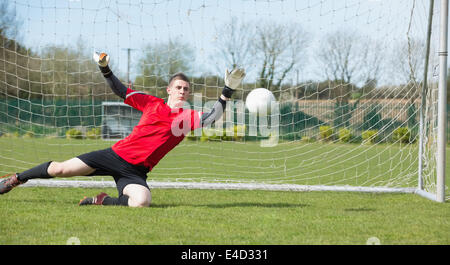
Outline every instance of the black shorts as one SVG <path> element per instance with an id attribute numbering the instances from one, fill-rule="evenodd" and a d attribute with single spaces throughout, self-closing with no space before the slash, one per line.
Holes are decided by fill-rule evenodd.
<path id="1" fill-rule="evenodd" d="M 95 170 L 90 176 L 103 176 L 108 175 L 113 177 L 116 183 L 117 189 L 119 193 L 119 196 L 123 195 L 123 190 L 127 184 L 138 184 L 149 188 L 146 181 L 149 170 L 147 167 L 134 165 L 129 163 L 117 155 L 111 148 L 95 151 L 83 154 L 76 157 Z"/>

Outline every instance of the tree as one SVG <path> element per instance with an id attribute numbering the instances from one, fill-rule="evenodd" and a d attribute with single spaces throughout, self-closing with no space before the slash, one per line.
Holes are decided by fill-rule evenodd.
<path id="1" fill-rule="evenodd" d="M 229 22 L 221 25 L 216 34 L 215 52 L 212 57 L 215 62 L 216 60 L 217 70 L 221 73 L 226 68 L 235 68 L 239 66 L 247 66 L 251 64 L 253 60 L 253 57 L 251 49 L 255 36 L 255 31 L 253 25 L 244 22 L 235 17 L 233 17 Z M 217 60 L 217 58 L 221 58 L 224 60 Z"/>
<path id="2" fill-rule="evenodd" d="M 305 53 L 309 38 L 309 33 L 308 35 L 298 23 L 291 23 L 287 25 L 270 21 L 257 24 L 256 29 L 255 42 L 252 47 L 259 73 L 258 78 L 259 85 L 270 90 L 275 91 L 280 88 L 287 76 L 292 73 L 294 69 L 301 69 L 306 62 L 306 53 Z"/>
<path id="3" fill-rule="evenodd" d="M 382 53 L 383 48 L 381 44 L 378 40 L 367 39 L 363 41 L 363 46 L 367 47 L 363 49 L 362 60 L 361 66 L 359 70 L 359 80 L 362 85 L 362 95 L 366 95 L 376 88 L 378 81 L 384 73 L 383 74 L 383 70 L 385 65 L 385 54 Z"/>
<path id="4" fill-rule="evenodd" d="M 358 68 L 360 61 L 357 57 L 357 52 L 355 48 L 357 41 L 353 32 L 342 31 L 338 31 L 327 35 L 322 43 L 316 57 L 321 67 L 320 68 L 328 80 L 341 80 L 346 83 L 350 83 L 354 77 L 355 72 Z"/>
<path id="5" fill-rule="evenodd" d="M 266 88 L 275 92 L 281 89 L 283 82 L 287 80 L 290 75 L 294 74 L 306 64 L 306 49 L 309 39 L 309 35 L 299 24 L 295 23 L 283 24 L 278 22 L 270 21 L 244 22 L 234 17 L 227 23 L 221 25 L 216 35 L 222 40 L 217 42 L 214 58 L 217 62 L 216 65 L 220 66 L 218 70 L 222 71 L 223 65 L 230 68 L 231 67 L 241 66 L 247 69 L 247 74 L 256 68 L 256 84 L 257 86 Z"/>
<path id="6" fill-rule="evenodd" d="M 0 0 L 0 35 L 7 38 L 17 38 L 19 30 L 18 30 L 22 23 L 22 21 L 18 20 L 17 17 L 16 13 L 14 9 L 10 9 L 9 5 L 9 1 L 2 0 L 1 2 Z"/>
<path id="7" fill-rule="evenodd" d="M 85 52 L 89 50 L 84 47 L 84 42 L 80 37 L 72 48 L 71 46 L 55 45 L 49 46 L 42 50 L 40 57 L 40 81 L 41 85 L 39 89 L 39 93 L 45 95 L 50 95 L 54 97 L 64 98 L 68 96 L 73 96 L 77 95 L 86 98 L 90 96 L 105 94 L 105 85 L 103 77 L 98 73 L 96 74 L 99 70 L 97 65 L 92 61 L 91 54 Z"/>
<path id="8" fill-rule="evenodd" d="M 154 90 L 153 95 L 161 97 L 165 97 L 166 93 L 161 91 L 161 88 L 165 88 L 170 77 L 177 72 L 186 72 L 190 70 L 193 62 L 195 60 L 194 51 L 187 43 L 174 42 L 170 40 L 166 42 L 154 44 L 149 44 L 144 48 L 145 54 L 139 59 L 138 66 L 138 75 L 135 80 L 135 86 L 145 89 L 153 88 Z"/>
<path id="9" fill-rule="evenodd" d="M 349 126 L 351 117 L 355 108 L 359 103 L 359 99 L 352 104 L 349 103 L 352 93 L 357 91 L 355 83 L 362 83 L 362 86 L 367 90 L 373 89 L 376 85 L 376 81 L 380 71 L 380 57 L 376 55 L 377 51 L 376 46 L 372 46 L 372 41 L 363 39 L 360 35 L 353 31 L 343 30 L 339 30 L 326 35 L 321 43 L 316 57 L 325 78 L 330 81 L 330 95 L 336 102 L 334 112 L 334 127 Z M 366 93 L 370 91 L 362 91 Z"/>
<path id="10" fill-rule="evenodd" d="M 422 89 L 423 74 L 425 65 L 426 46 L 424 40 L 410 38 L 408 34 L 408 39 L 398 44 L 393 51 L 392 61 L 393 73 L 400 77 L 399 81 L 406 82 L 406 85 L 401 85 L 404 89 L 400 91 L 402 98 L 409 98 L 408 113 L 408 127 L 416 131 L 417 121 L 417 117 L 415 101 L 420 97 L 420 93 Z"/>
<path id="11" fill-rule="evenodd" d="M 425 53 L 425 45 L 424 41 L 417 39 L 408 39 L 408 41 L 404 41 L 397 44 L 393 49 L 390 63 L 391 63 L 392 72 L 399 77 L 397 81 L 408 83 L 410 82 L 415 83 L 420 82 L 421 78 L 423 74 L 424 67 Z"/>
<path id="12" fill-rule="evenodd" d="M 14 9 L 10 9 L 8 1 L 0 1 L 0 61 L 2 62 L 0 65 L 0 81 L 3 85 L 0 88 L 0 96 L 10 95 L 16 97 L 30 97 L 29 91 L 35 84 L 29 81 L 31 76 L 35 75 L 35 73 L 31 73 L 26 69 L 33 69 L 35 63 L 30 59 L 34 54 L 20 43 L 17 41 L 19 29 L 21 21 L 17 19 L 16 13 Z"/>
<path id="13" fill-rule="evenodd" d="M 316 57 L 325 78 L 329 80 L 341 80 L 346 83 L 361 83 L 366 84 L 378 79 L 381 68 L 381 56 L 379 55 L 380 43 L 369 39 L 365 39 L 356 32 L 343 30 L 339 30 L 326 35 L 321 43 Z"/>
<path id="14" fill-rule="evenodd" d="M 363 94 L 367 94 L 377 86 L 377 80 L 381 77 L 383 66 L 383 56 L 380 52 L 381 48 L 381 44 L 377 41 L 373 40 L 369 38 L 365 38 L 356 32 L 344 30 L 337 30 L 337 31 L 327 34 L 322 41 L 316 56 L 322 74 L 327 80 L 331 80 L 335 83 L 342 84 L 334 91 L 335 97 L 345 102 L 350 98 L 352 90 L 355 90 L 356 86 L 350 84 L 359 84 L 363 90 Z"/>

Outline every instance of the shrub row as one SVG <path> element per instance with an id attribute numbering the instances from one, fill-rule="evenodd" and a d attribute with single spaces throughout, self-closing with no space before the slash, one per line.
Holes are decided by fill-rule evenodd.
<path id="1" fill-rule="evenodd" d="M 362 131 L 360 141 L 358 138 L 350 129 L 344 128 L 339 128 L 337 131 L 330 126 L 319 126 L 319 136 L 320 140 L 325 141 L 337 141 L 346 143 L 353 142 L 361 142 L 367 144 L 372 144 L 381 141 L 380 136 L 378 130 L 366 130 Z M 399 127 L 392 132 L 391 142 L 398 143 L 412 143 L 416 140 L 412 136 L 410 129 L 406 127 Z M 304 140 L 302 136 L 302 141 L 309 142 L 313 141 L 312 137 L 306 137 Z"/>
<path id="2" fill-rule="evenodd" d="M 83 138 L 92 139 L 99 139 L 101 136 L 101 129 L 97 127 L 98 128 L 91 128 L 90 130 L 86 131 L 85 135 L 79 130 L 74 128 L 67 130 L 65 134 L 67 139 L 85 139 Z"/>
<path id="3" fill-rule="evenodd" d="M 380 141 L 379 132 L 378 130 L 364 130 L 358 138 L 350 129 L 344 128 L 335 129 L 330 126 L 319 126 L 319 140 L 324 141 L 338 141 L 343 143 L 360 142 L 367 144 L 372 144 Z M 194 132 L 190 132 L 186 137 L 187 140 L 195 141 L 198 140 L 202 142 L 211 141 L 241 141 L 245 139 L 251 140 L 256 137 L 250 137 L 246 136 L 246 129 L 245 125 L 235 125 L 232 132 L 227 132 L 226 128 L 220 130 L 216 129 L 202 129 L 202 136 L 196 136 Z M 79 130 L 75 128 L 68 129 L 65 133 L 65 137 L 68 139 L 97 139 L 101 138 L 101 129 L 97 127 L 89 130 L 84 134 Z M 399 127 L 392 132 L 392 142 L 397 143 L 413 143 L 415 140 L 412 136 L 410 129 L 406 127 Z M 17 138 L 21 136 L 17 131 L 12 133 L 4 133 L 1 137 Z M 317 139 L 313 137 L 304 136 L 300 138 L 302 142 L 313 142 Z M 32 138 L 36 136 L 33 132 L 28 132 L 22 135 L 23 138 Z"/>
<path id="4" fill-rule="evenodd" d="M 234 125 L 233 130 L 233 132 L 227 132 L 227 128 L 219 129 L 203 129 L 202 131 L 202 135 L 200 136 L 196 136 L 194 132 L 192 130 L 186 137 L 186 139 L 189 140 L 193 141 L 200 140 L 201 142 L 212 141 L 216 141 L 220 140 L 227 141 L 241 141 L 244 139 L 245 133 L 245 129 L 246 129 L 245 125 Z"/>

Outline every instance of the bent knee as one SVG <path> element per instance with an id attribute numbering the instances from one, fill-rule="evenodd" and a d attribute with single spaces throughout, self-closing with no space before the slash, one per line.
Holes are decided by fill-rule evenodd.
<path id="1" fill-rule="evenodd" d="M 128 206 L 133 207 L 149 207 L 151 203 L 151 193 L 149 189 L 143 186 L 135 184 L 130 184 L 126 186 L 123 193 L 129 197 L 128 202 Z"/>
<path id="2" fill-rule="evenodd" d="M 130 197 L 128 200 L 128 206 L 133 207 L 149 207 L 151 202 L 151 199 L 141 198 L 136 198 Z"/>
<path id="3" fill-rule="evenodd" d="M 149 196 L 135 196 L 133 197 L 129 197 L 128 204 L 128 206 L 133 207 L 149 207 L 151 203 L 151 197 Z"/>
<path id="4" fill-rule="evenodd" d="M 47 171 L 50 176 L 57 177 L 64 175 L 65 172 L 62 163 L 58 162 L 51 162 L 47 170 Z"/>

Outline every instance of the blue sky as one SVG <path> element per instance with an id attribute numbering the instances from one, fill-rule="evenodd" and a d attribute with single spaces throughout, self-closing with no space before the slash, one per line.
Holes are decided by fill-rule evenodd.
<path id="1" fill-rule="evenodd" d="M 161 0 L 144 1 L 124 0 L 17 0 L 9 4 L 16 9 L 19 18 L 23 21 L 20 37 L 25 45 L 37 51 L 49 45 L 73 45 L 79 38 L 88 50 L 106 51 L 111 55 L 112 63 L 125 75 L 127 62 L 126 48 L 134 49 L 132 53 L 132 61 L 136 61 L 138 56 L 147 44 L 169 40 L 181 40 L 190 44 L 196 50 L 195 72 L 210 72 L 218 75 L 215 65 L 220 63 L 220 58 L 214 59 L 214 44 L 219 41 L 227 41 L 216 35 L 217 29 L 225 23 L 229 23 L 232 16 L 245 21 L 259 21 L 266 20 L 278 23 L 289 23 L 294 20 L 305 28 L 312 36 L 307 58 L 309 67 L 302 69 L 300 78 L 304 80 L 318 75 L 314 57 L 314 52 L 319 46 L 322 37 L 327 33 L 340 29 L 357 31 L 365 37 L 382 41 L 386 53 L 395 43 L 405 39 L 413 0 L 394 0 L 390 1 L 374 0 L 272 0 L 268 1 L 252 0 L 233 1 Z M 411 34 L 421 37 L 425 36 L 428 1 L 416 0 Z M 255 72 L 252 66 L 247 66 L 249 73 Z M 136 69 L 131 68 L 132 77 Z"/>

